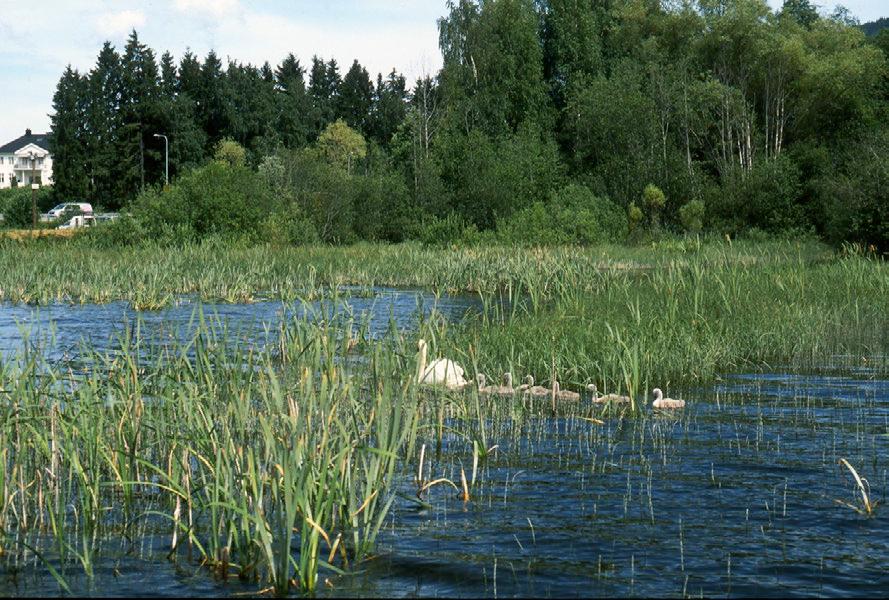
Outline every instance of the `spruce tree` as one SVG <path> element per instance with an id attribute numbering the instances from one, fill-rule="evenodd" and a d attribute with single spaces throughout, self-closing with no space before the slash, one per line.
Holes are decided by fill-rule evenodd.
<path id="1" fill-rule="evenodd" d="M 59 199 L 69 200 L 84 199 L 88 197 L 89 191 L 86 115 L 89 98 L 88 81 L 75 70 L 69 64 L 60 79 L 53 99 L 52 132 L 49 142 L 49 149 L 53 157 L 53 168 L 54 190 Z"/>
<path id="2" fill-rule="evenodd" d="M 96 65 L 89 75 L 89 101 L 86 109 L 87 137 L 87 159 L 89 178 L 89 197 L 94 203 L 111 208 L 119 207 L 119 200 L 114 179 L 114 165 L 116 158 L 116 145 L 120 127 L 119 111 L 121 94 L 122 76 L 120 57 L 110 42 L 106 42 L 99 54 Z"/>
<path id="3" fill-rule="evenodd" d="M 312 58 L 313 63 L 310 74 L 309 93 L 313 108 L 314 133 L 316 137 L 327 125 L 335 120 L 337 112 L 337 103 L 341 82 L 336 61 L 332 59 L 328 64 L 316 56 Z"/>
<path id="4" fill-rule="evenodd" d="M 121 97 L 119 110 L 121 126 L 116 146 L 117 150 L 114 172 L 119 198 L 131 199 L 143 189 L 147 183 L 160 181 L 163 176 L 163 148 L 158 146 L 157 139 L 153 137 L 163 126 L 160 101 L 161 97 L 160 79 L 154 52 L 139 41 L 137 32 L 133 31 L 129 38 L 121 61 L 122 71 Z"/>
<path id="5" fill-rule="evenodd" d="M 408 103 L 405 77 L 393 70 L 385 81 L 379 73 L 377 80 L 372 109 L 370 113 L 367 133 L 369 137 L 384 146 L 388 144 L 397 130 L 405 120 Z"/>
<path id="6" fill-rule="evenodd" d="M 178 82 L 177 69 L 173 57 L 168 50 L 162 54 L 160 63 L 161 75 L 161 89 L 165 98 L 171 99 L 176 95 Z"/>
<path id="7" fill-rule="evenodd" d="M 355 60 L 340 85 L 340 92 L 337 101 L 337 116 L 342 119 L 352 128 L 367 134 L 370 110 L 373 102 L 373 95 L 374 89 L 367 70 L 361 66 L 359 62 Z"/>
<path id="8" fill-rule="evenodd" d="M 207 150 L 210 154 L 213 149 L 226 134 L 228 126 L 224 95 L 226 82 L 221 62 L 214 51 L 209 51 L 200 72 L 200 83 L 196 94 L 197 114 L 199 118 L 199 122 L 207 136 Z"/>
<path id="9" fill-rule="evenodd" d="M 289 148 L 298 148 L 306 145 L 310 140 L 313 130 L 313 107 L 305 87 L 305 70 L 291 52 L 284 60 L 275 72 L 278 114 L 277 121 L 278 132 L 284 145 Z"/>

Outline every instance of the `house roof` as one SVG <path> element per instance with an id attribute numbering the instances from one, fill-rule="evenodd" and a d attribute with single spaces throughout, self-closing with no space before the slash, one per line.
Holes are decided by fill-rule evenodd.
<path id="1" fill-rule="evenodd" d="M 34 144 L 48 151 L 49 151 L 49 133 L 36 134 L 32 134 L 30 129 L 27 129 L 24 135 L 4 145 L 0 146 L 0 153 L 6 154 L 15 152 L 28 144 Z"/>

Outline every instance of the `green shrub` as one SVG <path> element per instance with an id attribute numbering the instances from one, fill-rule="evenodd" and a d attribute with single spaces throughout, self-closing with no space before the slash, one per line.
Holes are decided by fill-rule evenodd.
<path id="1" fill-rule="evenodd" d="M 748 228 L 754 227 L 773 234 L 783 232 L 806 230 L 812 226 L 802 202 L 801 174 L 797 165 L 788 157 L 782 154 L 777 158 L 754 164 L 753 169 L 743 175 L 739 174 L 726 180 L 720 187 L 710 188 L 706 204 L 710 208 L 711 222 L 717 230 L 727 233 L 737 234 Z"/>
<path id="2" fill-rule="evenodd" d="M 474 224 L 468 222 L 456 213 L 451 213 L 444 217 L 428 216 L 415 225 L 411 237 L 427 245 L 437 245 L 464 244 L 477 238 L 478 230 Z"/>
<path id="3" fill-rule="evenodd" d="M 106 223 L 102 223 L 86 229 L 76 239 L 78 243 L 98 248 L 109 249 L 136 245 L 146 239 L 146 232 L 141 223 L 129 215 L 122 215 L 117 219 Z"/>
<path id="4" fill-rule="evenodd" d="M 17 187 L 0 190 L 0 214 L 4 214 L 4 220 L 0 222 L 0 226 L 8 228 L 30 228 L 32 224 L 32 190 L 28 187 Z M 41 187 L 37 194 L 37 207 L 38 213 L 46 212 L 55 205 L 51 187 Z"/>
<path id="5" fill-rule="evenodd" d="M 697 233 L 701 231 L 703 227 L 703 222 L 705 214 L 705 206 L 702 200 L 693 200 L 679 208 L 679 216 L 684 228 L 688 231 L 693 233 Z"/>
<path id="6" fill-rule="evenodd" d="M 631 202 L 627 210 L 628 228 L 630 232 L 635 231 L 644 219 L 644 215 L 641 209 L 633 202 Z"/>
<path id="7" fill-rule="evenodd" d="M 353 227 L 356 234 L 361 240 L 399 242 L 404 240 L 413 216 L 410 207 L 410 196 L 403 177 L 382 165 L 377 165 L 374 172 L 366 176 L 353 177 L 354 196 L 353 197 L 355 217 Z"/>
<path id="8" fill-rule="evenodd" d="M 278 246 L 311 244 L 318 241 L 318 234 L 311 222 L 295 204 L 291 206 L 279 209 L 267 216 L 262 225 L 262 239 Z"/>
<path id="9" fill-rule="evenodd" d="M 242 146 L 230 138 L 227 138 L 220 141 L 216 147 L 214 156 L 215 160 L 223 162 L 227 164 L 231 167 L 244 167 L 247 163 L 247 152 Z"/>
<path id="10" fill-rule="evenodd" d="M 149 236 L 155 239 L 166 239 L 173 233 L 201 239 L 211 235 L 218 235 L 238 237 L 259 237 L 262 221 L 272 210 L 272 199 L 268 187 L 259 175 L 244 166 L 232 166 L 226 162 L 214 161 L 183 176 L 168 191 L 150 190 L 142 194 L 134 203 L 133 214 Z"/>
<path id="11" fill-rule="evenodd" d="M 586 186 L 571 184 L 552 194 L 547 204 L 538 201 L 498 224 L 497 235 L 502 242 L 532 245 L 581 244 L 585 245 L 610 241 L 622 241 L 626 238 L 628 227 L 627 217 L 619 207 L 606 198 L 596 197 Z"/>
<path id="12" fill-rule="evenodd" d="M 650 223 L 652 230 L 657 231 L 660 227 L 660 215 L 666 204 L 666 197 L 662 190 L 658 187 L 652 184 L 648 184 L 644 189 L 643 194 L 643 204 L 648 210 L 650 218 Z"/>

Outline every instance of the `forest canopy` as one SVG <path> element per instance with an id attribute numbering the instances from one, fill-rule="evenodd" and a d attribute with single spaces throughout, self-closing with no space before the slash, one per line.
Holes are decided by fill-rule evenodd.
<path id="1" fill-rule="evenodd" d="M 213 195 L 217 202 L 245 202 L 251 206 L 220 221 L 257 231 L 272 228 L 290 242 L 423 239 L 430 240 L 480 235 L 532 243 L 621 239 L 640 231 L 712 231 L 720 233 L 814 234 L 829 240 L 889 244 L 889 30 L 868 37 L 845 9 L 822 13 L 808 0 L 788 0 L 774 12 L 764 0 L 484 0 L 451 1 L 438 25 L 443 67 L 410 83 L 398 71 L 372 76 L 357 59 L 345 70 L 334 60 L 285 56 L 277 66 L 224 62 L 213 52 L 202 58 L 187 51 L 177 62 L 168 51 L 159 56 L 133 32 L 122 51 L 106 42 L 89 73 L 66 68 L 55 91 L 52 127 L 56 198 L 85 199 L 107 209 L 165 207 L 154 219 L 168 219 L 196 235 L 220 227 L 168 215 L 174 205 L 198 215 L 193 199 L 206 184 L 237 186 L 242 189 Z M 242 147 L 244 165 L 216 161 L 225 142 Z M 164 191 L 164 142 L 154 134 L 168 135 L 172 189 Z M 551 228 L 552 238 L 530 228 Z"/>

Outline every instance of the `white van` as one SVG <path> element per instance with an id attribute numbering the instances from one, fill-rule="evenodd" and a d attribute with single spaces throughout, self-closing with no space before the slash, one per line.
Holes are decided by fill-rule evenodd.
<path id="1" fill-rule="evenodd" d="M 60 217 L 67 211 L 79 211 L 85 215 L 93 215 L 93 210 L 92 205 L 88 203 L 64 203 L 58 205 L 46 213 L 46 214 L 49 219 L 55 219 Z"/>

